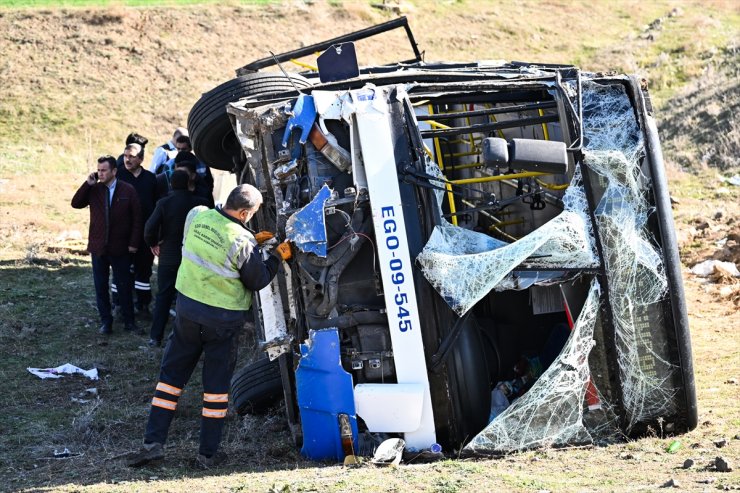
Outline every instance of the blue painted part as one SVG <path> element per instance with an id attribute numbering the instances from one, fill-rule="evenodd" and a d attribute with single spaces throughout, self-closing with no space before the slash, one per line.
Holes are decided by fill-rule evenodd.
<path id="1" fill-rule="evenodd" d="M 313 124 L 316 119 L 317 113 L 313 97 L 309 95 L 301 94 L 296 100 L 292 109 L 293 114 L 288 121 L 284 133 L 282 144 L 283 148 L 287 147 L 290 136 L 293 130 L 297 128 L 301 129 L 301 134 L 299 140 L 299 144 L 305 144 Z"/>
<path id="2" fill-rule="evenodd" d="M 338 329 L 332 328 L 318 331 L 310 331 L 308 344 L 301 344 L 301 357 L 296 373 L 297 398 L 301 420 L 303 439 L 302 455 L 313 460 L 335 459 L 341 461 L 345 456 L 342 447 L 338 416 L 343 413 L 349 416 L 353 434 L 353 443 L 356 451 L 358 431 L 354 401 L 352 376 L 343 369 L 341 365 Z"/>
<path id="3" fill-rule="evenodd" d="M 287 239 L 291 241 L 302 251 L 308 253 L 313 253 L 321 257 L 326 257 L 327 253 L 327 237 L 324 212 L 324 205 L 326 201 L 331 195 L 331 191 L 327 185 L 324 185 L 314 197 L 312 201 L 300 210 L 292 215 L 286 222 L 286 233 Z"/>

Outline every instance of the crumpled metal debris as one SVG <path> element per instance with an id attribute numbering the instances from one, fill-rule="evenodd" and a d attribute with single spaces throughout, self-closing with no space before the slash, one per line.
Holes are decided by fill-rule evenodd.
<path id="1" fill-rule="evenodd" d="M 321 257 L 326 257 L 327 253 L 327 236 L 324 215 L 324 205 L 331 195 L 331 191 L 327 185 L 324 185 L 310 203 L 294 214 L 287 220 L 286 229 L 287 238 L 291 241 L 302 251 L 309 253 L 313 253 Z"/>

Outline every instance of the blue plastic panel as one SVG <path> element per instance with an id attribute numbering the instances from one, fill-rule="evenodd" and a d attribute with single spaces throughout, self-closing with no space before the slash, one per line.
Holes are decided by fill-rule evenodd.
<path id="1" fill-rule="evenodd" d="M 299 139 L 299 144 L 305 144 L 309 134 L 317 115 L 317 111 L 314 102 L 313 97 L 309 95 L 301 94 L 296 100 L 292 110 L 292 115 L 289 119 L 285 129 L 282 144 L 283 147 L 287 147 L 290 136 L 294 129 L 300 129 L 301 133 Z"/>
<path id="2" fill-rule="evenodd" d="M 324 460 L 333 459 L 341 461 L 345 456 L 342 446 L 339 425 L 339 414 L 343 413 L 349 415 L 353 434 L 353 444 L 356 451 L 358 431 L 354 402 L 352 376 L 342 368 L 340 360 L 340 349 L 338 329 L 333 328 L 309 332 L 309 343 L 301 345 L 301 357 L 296 373 L 297 397 L 303 434 L 302 455 L 313 460 Z"/>

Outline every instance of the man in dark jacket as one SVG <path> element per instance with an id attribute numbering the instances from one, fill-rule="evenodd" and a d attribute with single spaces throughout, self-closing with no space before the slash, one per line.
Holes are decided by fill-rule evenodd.
<path id="1" fill-rule="evenodd" d="M 186 135 L 182 135 L 175 140 L 177 154 L 163 165 L 158 172 L 173 171 L 175 167 L 175 160 L 179 154 L 181 159 L 187 156 L 189 160 L 194 160 L 196 164 L 195 170 L 198 176 L 202 186 L 208 189 L 209 193 L 212 193 L 214 185 L 214 179 L 209 167 L 199 159 L 192 152 L 192 144 L 190 138 Z M 190 154 L 181 154 L 184 151 Z"/>
<path id="2" fill-rule="evenodd" d="M 182 168 L 187 170 L 190 176 L 188 188 L 195 196 L 199 196 L 206 199 L 208 208 L 212 208 L 215 206 L 213 196 L 213 179 L 211 175 L 210 181 L 197 173 L 198 159 L 189 151 L 180 151 L 174 159 L 174 169 Z M 170 182 L 172 171 L 164 171 L 156 176 L 157 182 L 157 192 L 160 198 L 166 196 L 173 190 Z"/>
<path id="3" fill-rule="evenodd" d="M 125 167 L 119 171 L 118 178 L 132 185 L 135 189 L 141 205 L 142 223 L 146 222 L 152 213 L 158 198 L 156 179 L 155 175 L 141 166 L 144 156 L 144 149 L 138 144 L 134 143 L 126 146 L 124 153 L 124 161 Z M 144 317 L 150 316 L 149 307 L 151 300 L 151 286 L 150 282 L 154 257 L 147 245 L 142 241 L 134 258 L 134 288 L 136 296 L 135 308 L 138 315 Z"/>
<path id="4" fill-rule="evenodd" d="M 97 306 L 102 324 L 99 330 L 101 334 L 110 334 L 112 329 L 112 317 L 108 281 L 111 267 L 121 286 L 130 286 L 132 282 L 129 267 L 131 254 L 136 252 L 141 242 L 142 232 L 141 210 L 136 192 L 132 186 L 117 179 L 116 159 L 112 156 L 103 156 L 98 159 L 97 166 L 98 171 L 90 174 L 74 195 L 71 202 L 72 207 L 80 209 L 90 206 L 90 219 L 88 249 L 91 255 Z M 120 295 L 125 330 L 138 332 L 138 328 L 135 324 L 131 290 L 121 290 Z"/>
<path id="5" fill-rule="evenodd" d="M 148 142 L 146 138 L 137 133 L 133 132 L 126 137 L 125 146 L 126 147 L 134 143 L 139 144 L 143 150 Z M 117 284 L 115 276 L 111 285 L 111 301 L 115 312 L 115 306 L 120 304 L 118 299 Z M 124 157 L 124 153 L 122 153 L 116 158 L 117 169 L 121 171 L 125 169 Z M 120 171 L 118 177 L 120 179 Z"/>
<path id="6" fill-rule="evenodd" d="M 157 274 L 158 290 L 154 306 L 149 345 L 157 347 L 161 345 L 170 307 L 176 296 L 175 281 L 182 256 L 181 251 L 185 219 L 189 211 L 196 206 L 207 206 L 208 202 L 204 198 L 193 195 L 188 186 L 190 177 L 187 171 L 183 169 L 175 169 L 170 178 L 172 193 L 158 202 L 151 216 L 146 222 L 144 232 L 144 240 L 149 246 L 153 254 L 159 258 Z"/>

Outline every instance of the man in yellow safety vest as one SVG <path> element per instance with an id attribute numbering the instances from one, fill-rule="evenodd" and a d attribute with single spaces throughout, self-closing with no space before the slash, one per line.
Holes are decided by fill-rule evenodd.
<path id="1" fill-rule="evenodd" d="M 288 242 L 279 245 L 265 261 L 257 245 L 273 235 L 265 232 L 252 235 L 246 225 L 262 204 L 262 195 L 252 185 L 240 185 L 231 192 L 222 208 L 210 209 L 200 206 L 190 211 L 185 224 L 181 263 L 176 279 L 177 299 L 175 329 L 167 342 L 145 432 L 143 449 L 129 457 L 128 466 L 136 467 L 164 458 L 163 445 L 179 399 L 200 357 L 204 352 L 203 379 L 203 403 L 200 433 L 200 447 L 196 462 L 205 468 L 217 466 L 226 459 L 226 454 L 218 450 L 228 405 L 228 392 L 236 361 L 238 333 L 245 324 L 253 293 L 268 285 L 277 272 L 280 261 L 291 259 L 292 253 Z"/>

